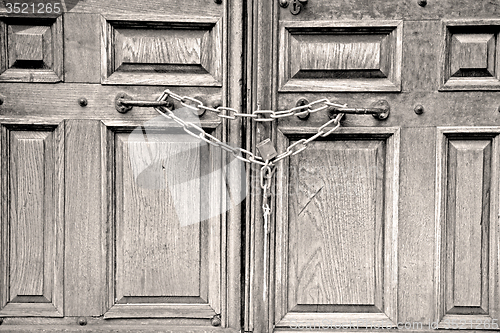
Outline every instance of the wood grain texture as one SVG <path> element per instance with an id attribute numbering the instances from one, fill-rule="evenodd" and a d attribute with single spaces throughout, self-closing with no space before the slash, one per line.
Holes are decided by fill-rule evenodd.
<path id="1" fill-rule="evenodd" d="M 10 289 L 10 301 L 18 296 L 31 295 L 44 295 L 43 285 L 44 279 L 43 275 L 44 266 L 48 264 L 43 256 L 44 239 L 37 235 L 44 235 L 44 227 L 46 223 L 50 226 L 54 221 L 45 221 L 44 210 L 50 210 L 50 206 L 46 207 L 45 196 L 51 197 L 51 185 L 50 172 L 48 176 L 48 184 L 45 183 L 45 170 L 49 171 L 52 166 L 44 163 L 46 157 L 50 163 L 52 159 L 49 151 L 49 156 L 45 156 L 44 145 L 49 144 L 48 140 L 49 132 L 12 132 L 11 137 L 11 148 L 13 152 L 10 165 L 11 175 L 11 219 L 10 229 L 11 237 L 10 241 L 12 245 L 10 261 L 12 265 L 10 271 L 11 280 Z"/>
<path id="2" fill-rule="evenodd" d="M 498 225 L 496 221 L 498 213 L 498 183 L 496 166 L 499 160 L 498 135 L 498 128 L 488 127 L 458 127 L 454 128 L 438 128 L 437 135 L 436 208 L 436 280 L 435 317 L 440 323 L 440 327 L 445 327 L 450 320 L 490 320 L 498 318 L 498 306 L 495 300 L 498 296 L 498 280 L 490 274 L 498 274 L 498 255 L 494 249 L 499 243 L 495 236 L 498 232 Z"/>
<path id="3" fill-rule="evenodd" d="M 153 30 L 115 29 L 115 68 L 119 68 L 123 64 L 172 64 L 201 65 L 202 42 L 203 36 L 206 32 L 202 31 L 168 30 Z"/>
<path id="4" fill-rule="evenodd" d="M 287 328 L 295 328 L 299 325 L 307 327 L 311 327 L 314 329 L 324 329 L 323 323 L 328 323 L 327 327 L 332 327 L 352 324 L 357 326 L 354 328 L 376 329 L 377 327 L 390 328 L 395 328 L 397 325 L 383 314 L 377 313 L 350 313 L 346 314 L 340 313 L 288 313 L 279 324 L 280 327 Z"/>
<path id="5" fill-rule="evenodd" d="M 318 142 L 310 145 L 308 150 L 290 160 L 290 172 L 289 233 L 289 305 L 292 310 L 297 305 L 335 304 L 340 305 L 375 305 L 375 294 L 382 290 L 379 284 L 376 288 L 375 275 L 376 267 L 382 266 L 381 244 L 378 240 L 382 232 L 381 212 L 384 149 L 381 141 L 362 141 L 358 142 L 336 141 L 335 147 L 329 142 Z"/>
<path id="6" fill-rule="evenodd" d="M 4 238 L 2 248 L 7 251 L 4 255 L 9 256 L 9 260 L 4 261 L 3 268 L 8 274 L 3 281 L 3 286 L 8 288 L 8 294 L 3 294 L 5 308 L 0 311 L 0 316 L 38 316 L 61 317 L 63 312 L 62 284 L 63 264 L 62 247 L 64 243 L 63 224 L 61 217 L 63 188 L 61 181 L 64 157 L 62 136 L 64 125 L 48 127 L 24 126 L 24 131 L 11 128 L 5 132 L 5 144 L 9 144 L 9 154 L 3 157 L 8 163 L 8 169 L 3 169 L 4 175 L 10 184 L 9 194 L 3 197 L 3 207 L 9 207 L 9 223 L 3 226 L 3 234 L 11 237 Z"/>
<path id="7" fill-rule="evenodd" d="M 142 138 L 134 134 L 130 135 L 121 135 L 117 137 L 117 182 L 121 182 L 117 196 L 117 237 L 116 241 L 117 253 L 117 293 L 116 297 L 120 299 L 125 296 L 200 296 L 200 219 L 200 156 L 199 145 L 196 141 L 171 143 L 168 140 L 174 135 L 145 133 L 148 137 Z"/>
<path id="8" fill-rule="evenodd" d="M 495 38 L 493 34 L 453 34 L 452 38 L 451 53 L 451 75 L 455 76 L 460 69 L 480 69 L 487 70 L 489 75 L 494 76 L 495 56 Z"/>
<path id="9" fill-rule="evenodd" d="M 399 222 L 399 256 L 398 269 L 400 286 L 406 286 L 398 291 L 398 318 L 409 318 L 424 322 L 429 318 L 433 318 L 433 298 L 434 290 L 433 285 L 434 249 L 431 245 L 434 240 L 434 222 L 435 160 L 435 140 L 436 130 L 432 127 L 413 127 L 401 129 L 400 189 Z"/>
<path id="10" fill-rule="evenodd" d="M 161 91 L 156 87 L 143 86 L 127 87 L 75 84 L 54 85 L 40 84 L 2 83 L 0 87 L 2 95 L 6 96 L 4 104 L 0 106 L 0 115 L 4 121 L 34 123 L 58 123 L 65 119 L 101 119 L 108 124 L 120 122 L 137 126 L 142 122 L 157 117 L 158 113 L 150 108 L 135 108 L 127 114 L 118 114 L 114 105 L 115 96 L 122 91 L 137 99 L 152 100 L 157 99 Z M 496 95 L 489 92 L 460 92 L 457 96 L 456 92 L 444 92 L 417 91 L 393 94 L 344 93 L 340 96 L 332 93 L 322 93 L 321 96 L 353 106 L 367 107 L 380 99 L 387 100 L 393 111 L 388 119 L 382 122 L 370 116 L 347 115 L 344 120 L 345 126 L 377 126 L 384 127 L 399 126 L 403 127 L 456 125 L 457 126 L 483 126 L 500 124 L 500 113 L 497 112 L 498 102 Z M 317 100 L 320 95 L 313 93 L 302 93 L 300 94 L 280 94 L 277 108 L 281 110 L 293 107 L 301 96 L 311 101 Z M 181 95 L 193 95 L 195 91 L 210 101 L 221 99 L 220 89 L 204 87 L 197 88 L 183 87 L 174 90 Z M 326 113 L 320 112 L 311 116 L 306 127 L 319 127 L 330 119 Z M 281 119 L 279 123 L 285 126 L 305 126 L 302 121 L 293 117 Z M 204 124 L 221 122 L 215 114 L 207 112 L 201 119 Z M 422 104 L 427 112 L 420 116 L 415 115 L 413 109 L 416 104 Z M 76 101 L 83 96 L 87 97 L 88 107 L 81 108 Z M 40 112 L 40 110 L 51 110 L 50 115 Z M 178 103 L 174 103 L 177 109 L 183 107 Z M 13 98 L 19 93 L 24 98 Z"/>
<path id="11" fill-rule="evenodd" d="M 191 1 L 177 0 L 166 1 L 158 0 L 152 0 L 139 2 L 137 1 L 125 2 L 118 0 L 92 0 L 80 1 L 70 0 L 64 3 L 74 5 L 68 11 L 72 13 L 83 13 L 112 14 L 134 15 L 139 14 L 150 17 L 161 15 L 161 13 L 171 13 L 180 17 L 192 16 L 195 13 L 200 16 L 211 17 L 219 17 L 223 15 L 224 5 L 214 3 L 201 0 L 189 0 Z"/>
<path id="12" fill-rule="evenodd" d="M 106 292 L 107 252 L 110 245 L 106 243 L 107 219 L 107 213 L 102 211 L 102 201 L 108 199 L 102 197 L 103 178 L 105 174 L 101 167 L 101 126 L 99 121 L 69 120 L 66 123 L 66 132 L 65 139 L 66 145 L 65 182 L 66 186 L 65 203 L 65 219 L 66 223 L 65 236 L 66 241 L 65 250 L 65 315 L 69 316 L 88 315 L 99 316 L 103 314 L 107 306 L 106 302 L 107 298 Z M 76 297 L 82 294 L 86 297 Z"/>
<path id="13" fill-rule="evenodd" d="M 293 20 L 297 21 L 308 20 L 312 21 L 331 20 L 342 20 L 347 21 L 351 20 L 398 19 L 403 19 L 406 21 L 422 21 L 434 19 L 449 18 L 498 18 L 500 13 L 500 9 L 497 1 L 486 2 L 464 1 L 458 5 L 456 1 L 452 0 L 446 0 L 431 2 L 429 1 L 425 7 L 419 6 L 415 0 L 372 0 L 355 0 L 353 1 L 340 1 L 336 2 L 324 1 L 319 1 L 308 3 L 303 11 L 298 15 L 291 15 L 289 8 L 279 8 L 279 15 L 281 20 Z"/>
<path id="14" fill-rule="evenodd" d="M 91 119 L 102 120 L 109 123 L 137 126 L 158 116 L 158 112 L 151 108 L 135 108 L 127 114 L 119 114 L 116 110 L 114 103 L 117 93 L 124 92 L 139 100 L 156 100 L 163 89 L 153 86 L 132 86 L 128 87 L 118 86 L 106 86 L 90 84 L 70 84 L 58 85 L 36 84 L 27 85 L 23 84 L 4 83 L 0 85 L 0 89 L 3 95 L 10 96 L 5 98 L 4 104 L 0 108 L 1 119 L 10 119 L 15 122 L 24 121 L 33 123 L 39 122 L 44 123 L 48 121 L 53 123 L 65 119 Z M 192 87 L 175 88 L 177 93 L 191 96 L 195 93 L 201 94 L 207 102 L 212 102 L 222 99 L 220 88 Z M 207 112 L 200 120 L 209 127 L 219 124 L 221 120 L 216 114 Z M 88 104 L 84 109 L 77 104 L 80 97 L 84 97 L 88 100 Z M 175 110 L 183 107 L 180 103 L 174 102 Z M 25 98 L 11 98 L 19 93 Z M 50 114 L 43 113 L 39 110 L 50 110 Z"/>
<path id="15" fill-rule="evenodd" d="M 169 304 L 150 304 L 146 306 L 142 305 L 131 304 L 129 305 L 116 305 L 104 315 L 104 319 L 125 318 L 180 318 L 184 317 L 193 318 L 211 318 L 217 313 L 207 304 L 177 304 L 173 305 Z"/>
<path id="16" fill-rule="evenodd" d="M 307 320 L 312 320 L 315 312 L 321 312 L 325 317 L 340 320 L 365 315 L 367 319 L 377 311 L 386 324 L 396 320 L 397 252 L 397 194 L 399 155 L 399 130 L 353 129 L 340 129 L 334 141 L 316 142 L 309 155 L 285 161 L 278 166 L 276 243 L 277 253 L 275 277 L 276 281 L 275 324 L 286 328 L 289 315 L 294 318 L 299 310 Z M 280 128 L 284 134 L 279 136 L 278 150 L 290 144 L 290 137 L 297 138 L 312 135 L 311 129 L 291 128 Z M 356 304 L 365 306 L 361 313 L 355 314 L 354 308 L 348 308 Z M 350 136 L 364 137 L 363 141 L 349 140 Z M 363 246 L 350 247 L 361 242 Z"/>
<path id="17" fill-rule="evenodd" d="M 49 46 L 48 52 L 51 56 L 52 51 L 51 46 L 50 26 L 24 26 L 9 26 L 9 34 L 8 38 L 12 45 L 9 51 L 10 57 L 10 66 L 12 67 L 16 61 L 20 60 L 35 61 L 42 61 L 44 60 L 44 38 L 48 38 L 48 45 L 45 46 Z M 49 34 L 45 33 L 49 30 Z"/>
<path id="18" fill-rule="evenodd" d="M 280 91 L 383 91 L 400 91 L 401 85 L 402 36 L 402 21 L 345 22 L 323 21 L 304 22 L 280 21 L 279 66 L 279 79 Z"/>
<path id="19" fill-rule="evenodd" d="M 291 35 L 290 40 L 292 50 L 291 59 L 293 69 L 297 65 L 297 70 L 292 69 L 292 78 L 299 70 L 359 70 L 380 69 L 380 47 L 382 36 L 366 36 L 365 40 L 357 36 L 307 35 Z"/>
<path id="20" fill-rule="evenodd" d="M 71 323 L 62 325 L 58 324 L 52 325 L 2 325 L 0 332 L 26 332 L 26 331 L 38 333 L 50 331 L 56 333 L 71 333 L 75 332 L 82 333 L 117 333 L 121 332 L 125 333 L 146 332 L 151 333 L 161 331 L 171 333 L 179 333 L 188 331 L 195 333 L 238 333 L 236 329 L 205 326 L 198 326 L 176 325 L 167 326 L 163 324 L 150 324 L 146 325 L 142 324 L 118 324 L 96 325 L 88 325 L 84 327 L 75 324 L 73 319 Z"/>
<path id="21" fill-rule="evenodd" d="M 173 16 L 157 17 L 155 22 L 144 22 L 140 15 L 135 22 L 131 17 L 112 16 L 101 19 L 101 82 L 105 84 L 120 84 L 213 86 L 221 87 L 222 81 L 222 55 L 220 51 L 222 47 L 222 23 L 220 19 L 212 18 L 195 17 L 190 20 Z"/>
<path id="22" fill-rule="evenodd" d="M 233 206 L 223 218 L 226 237 L 222 238 L 221 248 L 226 249 L 221 256 L 222 262 L 221 267 L 226 273 L 226 279 L 222 279 L 220 296 L 221 300 L 221 305 L 220 309 L 213 307 L 216 311 L 220 311 L 223 322 L 222 327 L 233 327 L 244 331 L 244 313 L 245 295 L 244 291 L 246 287 L 241 281 L 245 280 L 244 273 L 246 269 L 245 264 L 245 238 L 249 219 L 245 219 L 246 211 L 249 200 L 238 203 L 231 199 L 240 195 L 248 195 L 249 191 L 248 184 L 248 177 L 250 172 L 247 167 L 244 174 L 240 170 L 236 171 L 230 170 L 227 176 L 227 183 L 232 192 L 229 196 Z M 227 36 L 224 52 L 227 56 L 223 57 L 223 63 L 227 64 L 226 76 L 224 77 L 226 81 L 225 94 L 227 98 L 227 106 L 238 109 L 243 109 L 248 101 L 246 96 L 245 67 L 249 64 L 246 60 L 247 54 L 247 43 L 244 38 L 248 32 L 246 8 L 249 2 L 239 0 L 228 1 L 224 16 L 225 27 L 224 25 L 223 36 Z M 241 147 L 246 145 L 244 133 L 239 123 L 227 122 L 227 141 Z M 220 161 L 214 160 L 214 169 L 219 169 Z M 213 244 L 215 248 L 219 245 Z"/>
<path id="23" fill-rule="evenodd" d="M 65 13 L 64 28 L 64 42 L 65 46 L 64 51 L 65 82 L 100 83 L 100 72 L 101 54 L 100 49 L 101 45 L 100 40 L 100 16 L 96 14 Z"/>
<path id="24" fill-rule="evenodd" d="M 404 21 L 403 41 L 402 84 L 402 92 L 437 91 L 438 87 L 438 75 L 440 66 L 439 53 L 435 52 L 441 47 L 442 39 L 442 35 L 435 33 L 441 29 L 441 21 L 435 20 L 421 20 L 417 21 Z M 420 97 L 416 97 L 414 101 L 420 101 Z M 409 100 L 409 105 L 413 100 Z M 411 105 L 406 106 L 411 108 Z"/>

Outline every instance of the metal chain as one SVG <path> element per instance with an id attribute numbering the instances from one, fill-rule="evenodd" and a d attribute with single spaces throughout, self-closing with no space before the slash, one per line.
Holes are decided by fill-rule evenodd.
<path id="1" fill-rule="evenodd" d="M 334 118 L 327 122 L 318 129 L 316 134 L 309 138 L 299 140 L 288 147 L 285 152 L 278 155 L 269 161 L 265 161 L 259 156 L 245 149 L 228 145 L 215 137 L 209 134 L 200 127 L 193 123 L 187 122 L 175 115 L 173 111 L 165 107 L 162 106 L 154 108 L 158 113 L 166 118 L 174 121 L 181 126 L 186 133 L 211 145 L 222 149 L 243 162 L 261 165 L 263 170 L 266 167 L 271 167 L 276 163 L 285 158 L 292 155 L 296 155 L 306 149 L 308 144 L 320 137 L 326 137 L 332 133 L 340 127 L 340 121 L 344 114 L 340 113 Z M 233 120 L 237 117 L 244 118 L 250 118 L 258 122 L 264 122 L 273 121 L 276 119 L 296 115 L 302 115 L 308 113 L 315 113 L 333 107 L 340 111 L 348 106 L 330 102 L 327 98 L 314 101 L 306 105 L 294 107 L 288 110 L 279 111 L 267 110 L 258 110 L 250 114 L 239 113 L 236 109 L 225 107 L 212 108 L 204 105 L 200 100 L 186 96 L 181 96 L 174 93 L 167 89 L 162 94 L 157 100 L 164 101 L 171 97 L 179 102 L 185 107 L 189 108 L 195 111 L 204 110 L 216 113 L 218 117 Z M 263 117 L 269 114 L 269 118 Z M 326 129 L 331 125 L 332 129 Z"/>
<path id="2" fill-rule="evenodd" d="M 332 107 L 341 112 L 343 108 L 347 108 L 346 104 L 333 103 L 326 98 L 314 101 L 305 105 L 299 106 L 286 110 L 279 111 L 267 110 L 257 110 L 250 114 L 241 113 L 236 109 L 222 106 L 215 108 L 205 106 L 202 101 L 186 96 L 181 96 L 172 92 L 168 88 L 158 100 L 165 100 L 169 97 L 171 97 L 179 102 L 185 107 L 187 107 L 195 111 L 204 110 L 215 113 L 221 118 L 233 120 L 240 118 L 250 118 L 257 122 L 266 122 L 273 121 L 275 119 L 293 116 L 299 116 L 318 112 Z M 325 105 L 318 106 L 323 103 Z"/>
<path id="3" fill-rule="evenodd" d="M 271 191 L 271 185 L 275 170 L 275 166 L 268 161 L 266 161 L 266 164 L 261 168 L 260 173 L 260 185 L 263 191 L 262 202 L 262 209 L 264 224 L 264 276 L 267 276 L 267 250 L 268 246 L 267 246 L 269 234 L 269 224 L 272 211 L 272 204 Z M 264 279 L 264 296 L 267 288 L 267 279 Z"/>

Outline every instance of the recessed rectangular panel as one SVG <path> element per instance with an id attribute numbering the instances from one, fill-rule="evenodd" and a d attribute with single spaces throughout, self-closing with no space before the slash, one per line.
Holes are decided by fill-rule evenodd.
<path id="1" fill-rule="evenodd" d="M 178 21 L 165 18 L 165 21 L 147 22 L 122 21 L 116 21 L 103 19 L 103 42 L 102 84 L 126 84 L 222 86 L 222 24 L 218 18 L 195 18 L 191 21 Z"/>
<path id="2" fill-rule="evenodd" d="M 363 36 L 354 35 L 350 36 L 342 35 L 291 35 L 290 42 L 293 46 L 293 50 L 291 54 L 292 77 L 299 77 L 301 71 L 311 71 L 313 70 L 326 72 L 331 71 L 347 71 L 380 70 L 381 66 L 381 42 L 384 37 L 383 35 Z"/>
<path id="3" fill-rule="evenodd" d="M 162 30 L 146 29 L 135 30 L 133 29 L 121 29 L 117 28 L 115 31 L 115 65 L 117 69 L 124 64 L 174 64 L 197 65 L 201 66 L 201 50 L 203 35 L 207 32 L 203 31 L 169 30 L 163 29 Z"/>
<path id="4" fill-rule="evenodd" d="M 436 284 L 437 292 L 437 320 L 441 328 L 447 328 L 452 321 L 479 322 L 478 329 L 487 329 L 491 327 L 483 324 L 497 318 L 496 303 L 497 296 L 496 267 L 498 261 L 496 232 L 497 209 L 498 191 L 497 169 L 498 165 L 498 133 L 488 128 L 446 128 L 438 130 L 438 148 L 437 193 L 436 214 L 438 226 L 436 238 L 437 244 Z"/>
<path id="5" fill-rule="evenodd" d="M 377 236 L 382 234 L 382 217 L 383 175 L 384 161 L 379 157 L 384 156 L 384 144 L 379 141 L 339 141 L 335 142 L 321 141 L 311 144 L 300 156 L 291 159 L 290 192 L 294 194 L 289 204 L 291 213 L 290 221 L 289 252 L 291 267 L 289 274 L 289 294 L 296 295 L 292 303 L 315 305 L 375 305 L 377 289 L 375 272 L 382 267 L 382 244 Z"/>
<path id="6" fill-rule="evenodd" d="M 281 22 L 280 55 L 280 91 L 400 91 L 401 76 L 401 28 L 399 22 L 375 22 L 367 25 L 332 22 Z"/>
<path id="7" fill-rule="evenodd" d="M 50 178 L 52 173 L 47 174 L 49 182 L 45 182 L 45 171 L 48 166 L 44 163 L 46 152 L 44 146 L 51 134 L 46 132 L 12 132 L 11 137 L 11 143 L 13 150 L 11 158 L 11 169 L 13 173 L 11 177 L 14 192 L 10 207 L 11 222 L 10 227 L 11 243 L 10 260 L 13 264 L 10 268 L 11 283 L 10 288 L 10 300 L 20 296 L 35 295 L 44 296 L 43 286 L 44 282 L 44 267 L 46 263 L 44 259 L 44 238 L 39 236 L 44 234 L 45 223 L 49 223 L 48 227 L 49 231 L 52 220 L 46 221 L 43 210 L 48 208 L 45 198 L 51 196 Z"/>
<path id="8" fill-rule="evenodd" d="M 200 296 L 200 250 L 201 226 L 199 222 L 200 210 L 200 148 L 197 142 L 171 142 L 160 135 L 148 135 L 147 140 L 132 135 L 118 134 L 119 154 L 117 158 L 122 168 L 117 175 L 117 180 L 120 184 L 124 193 L 118 193 L 117 208 L 120 213 L 116 224 L 117 266 L 117 298 L 132 296 Z"/>
<path id="9" fill-rule="evenodd" d="M 336 324 L 365 319 L 361 327 L 373 320 L 389 327 L 394 326 L 397 274 L 396 266 L 397 224 L 395 205 L 397 201 L 397 166 L 398 132 L 392 129 L 377 131 L 377 135 L 368 131 L 357 132 L 353 129 L 330 137 L 326 140 L 311 141 L 307 149 L 278 165 L 276 221 L 275 308 L 277 326 L 284 327 L 295 321 L 310 321 L 319 316 Z M 310 134 L 304 135 L 303 130 L 287 129 L 285 133 L 278 133 L 278 149 L 282 150 Z"/>
<path id="10" fill-rule="evenodd" d="M 9 195 L 2 198 L 2 205 L 8 208 L 8 218 L 1 227 L 8 238 L 4 238 L 3 250 L 7 252 L 5 256 L 9 260 L 2 264 L 7 273 L 7 280 L 1 284 L 3 304 L 0 315 L 15 316 L 62 316 L 62 258 L 61 247 L 63 242 L 60 199 L 62 195 L 61 187 L 57 185 L 60 181 L 62 154 L 60 129 L 26 128 L 27 130 L 12 129 L 7 131 L 9 153 L 4 157 L 8 163 L 8 173 L 5 173 L 9 184 Z"/>
<path id="11" fill-rule="evenodd" d="M 448 261 L 448 271 L 453 274 L 453 279 L 447 282 L 452 283 L 447 290 L 447 300 L 452 303 L 447 306 L 468 307 L 482 307 L 482 295 L 483 275 L 482 266 L 487 265 L 488 249 L 482 247 L 482 237 L 488 239 L 489 203 L 490 182 L 489 177 L 491 173 L 491 140 L 468 141 L 454 140 L 449 142 L 448 179 L 448 207 L 447 223 L 449 227 L 448 238 L 448 252 L 453 261 Z M 485 259 L 481 253 L 485 252 Z M 487 260 L 483 263 L 483 259 Z"/>
<path id="12" fill-rule="evenodd" d="M 112 208 L 116 221 L 113 226 L 112 239 L 115 249 L 111 260 L 113 293 L 113 305 L 104 315 L 105 318 L 141 318 L 145 316 L 155 318 L 211 318 L 220 311 L 221 250 L 222 246 L 220 217 L 221 177 L 214 177 L 220 170 L 220 156 L 215 155 L 208 145 L 185 134 L 182 130 L 160 122 L 127 131 L 109 131 L 109 139 L 114 141 L 114 148 L 108 152 L 116 171 L 109 179 L 117 195 Z"/>

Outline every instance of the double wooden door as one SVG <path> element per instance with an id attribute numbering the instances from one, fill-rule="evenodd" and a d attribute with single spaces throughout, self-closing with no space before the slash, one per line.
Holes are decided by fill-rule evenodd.
<path id="1" fill-rule="evenodd" d="M 418 330 L 444 329 L 485 330 L 498 328 L 499 306 L 498 257 L 500 94 L 499 1 L 334 0 L 282 1 L 171 0 L 159 1 L 82 0 L 62 3 L 63 15 L 32 13 L 8 13 L 7 0 L 0 16 L 0 192 L 0 261 L 0 330 L 11 331 L 240 331 L 258 332 L 356 328 L 377 331 L 390 328 Z M 302 101 L 328 100 L 359 108 L 387 103 L 391 113 L 385 121 L 366 115 L 345 115 L 340 130 L 308 144 L 307 149 L 278 163 L 272 185 L 272 215 L 267 227 L 263 220 L 258 167 L 228 168 L 235 160 L 202 140 L 196 140 L 149 108 L 135 108 L 123 114 L 117 111 L 115 99 L 124 93 L 136 100 L 155 100 L 166 87 L 178 95 L 196 98 L 211 108 L 222 105 L 244 111 L 290 109 Z M 208 133 L 222 141 L 254 151 L 257 144 L 270 137 L 279 153 L 301 139 L 310 137 L 333 115 L 326 109 L 301 118 L 294 116 L 261 123 L 249 119 L 227 120 L 210 111 L 194 115 L 179 102 L 173 100 L 174 112 L 185 112 Z"/>

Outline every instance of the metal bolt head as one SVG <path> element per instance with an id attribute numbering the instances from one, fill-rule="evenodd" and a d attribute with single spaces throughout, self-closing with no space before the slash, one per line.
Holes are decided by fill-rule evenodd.
<path id="1" fill-rule="evenodd" d="M 221 320 L 220 315 L 215 315 L 211 320 L 212 327 L 213 326 L 220 326 L 221 324 Z"/>
<path id="2" fill-rule="evenodd" d="M 83 97 L 79 99 L 78 102 L 81 107 L 84 107 L 88 105 L 88 100 L 85 98 Z"/>
<path id="3" fill-rule="evenodd" d="M 282 8 L 284 8 L 288 7 L 289 3 L 288 4 L 288 0 L 280 0 L 279 3 Z"/>
<path id="4" fill-rule="evenodd" d="M 419 6 L 424 7 L 427 5 L 427 0 L 418 0 L 418 2 L 417 2 Z"/>
<path id="5" fill-rule="evenodd" d="M 79 317 L 78 319 L 78 323 L 80 326 L 84 326 L 87 325 L 87 319 L 84 317 Z"/>
<path id="6" fill-rule="evenodd" d="M 416 107 L 415 105 L 414 112 L 418 115 L 420 115 L 424 113 L 424 107 L 421 105 L 417 105 Z"/>

